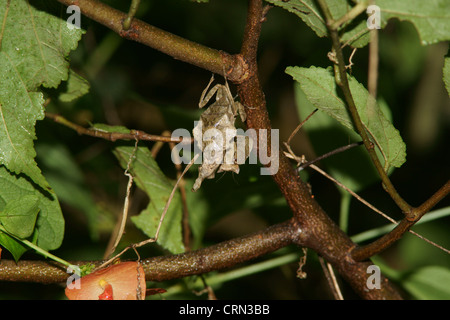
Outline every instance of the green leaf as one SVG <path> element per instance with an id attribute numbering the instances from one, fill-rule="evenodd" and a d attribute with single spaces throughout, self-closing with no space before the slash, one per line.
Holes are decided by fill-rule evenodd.
<path id="1" fill-rule="evenodd" d="M 70 102 L 81 97 L 89 92 L 90 86 L 88 81 L 74 71 L 70 69 L 68 79 L 66 83 L 66 90 L 59 95 L 59 100 L 63 102 Z"/>
<path id="2" fill-rule="evenodd" d="M 12 62 L 5 57 L 4 53 L 0 52 L 0 63 L 2 87 L 0 89 L 0 163 L 7 166 L 8 169 L 18 174 L 23 173 L 27 174 L 35 183 L 44 188 L 49 188 L 49 185 L 43 176 L 34 159 L 36 155 L 33 145 L 33 141 L 36 137 L 34 127 L 36 120 L 40 120 L 44 117 L 42 106 L 44 101 L 41 93 L 35 92 L 28 92 L 21 79 L 14 69 Z"/>
<path id="3" fill-rule="evenodd" d="M 389 19 L 396 18 L 402 21 L 408 21 L 412 23 L 418 31 L 422 44 L 427 45 L 442 41 L 450 40 L 450 5 L 449 0 L 434 0 L 430 1 L 416 0 L 409 1 L 397 0 L 377 0 L 376 4 L 380 9 L 380 27 L 384 29 Z M 286 2 L 278 0 L 265 0 L 297 15 L 320 37 L 327 36 L 328 32 L 326 27 L 325 20 L 319 7 L 315 0 L 291 0 Z M 368 44 L 369 40 L 367 22 L 368 16 L 364 10 L 361 14 L 351 21 L 346 22 L 339 30 L 342 43 L 348 43 L 354 47 L 362 47 Z M 325 0 L 328 7 L 334 20 L 338 20 L 351 10 L 349 2 L 344 0 Z"/>
<path id="4" fill-rule="evenodd" d="M 131 130 L 123 126 L 112 126 L 105 124 L 99 123 L 97 123 L 92 125 L 92 129 L 99 130 L 99 131 L 108 132 L 113 133 L 111 132 L 118 133 L 124 133 L 126 134 L 131 133 Z"/>
<path id="5" fill-rule="evenodd" d="M 406 147 L 399 133 L 383 113 L 378 103 L 368 100 L 372 99 L 365 88 L 353 77 L 349 75 L 349 85 L 361 120 L 378 150 L 386 172 L 392 167 L 400 167 L 406 160 Z M 310 102 L 317 108 L 339 121 L 342 125 L 355 131 L 351 118 L 346 108 L 346 105 L 339 95 L 332 69 L 328 69 L 313 67 L 309 68 L 293 67 L 287 67 L 286 72 L 294 78 L 298 83 Z"/>
<path id="6" fill-rule="evenodd" d="M 44 100 L 42 94 L 39 90 L 39 86 L 52 87 L 57 87 L 62 80 L 67 80 L 68 74 L 68 65 L 67 56 L 71 50 L 75 49 L 82 33 L 79 29 L 69 29 L 65 20 L 44 11 L 39 10 L 28 1 L 14 1 L 0 0 L 0 39 L 1 43 L 0 60 L 0 80 L 2 84 L 0 91 L 0 163 L 4 165 L 11 171 L 17 174 L 23 173 L 27 175 L 38 185 L 49 190 L 49 185 L 43 176 L 34 159 L 36 155 L 33 146 L 33 140 L 36 139 L 34 127 L 37 120 L 43 119 L 44 115 L 43 104 Z M 37 1 L 31 1 L 34 5 L 42 7 L 44 3 Z"/>
<path id="7" fill-rule="evenodd" d="M 147 147 L 138 147 L 135 154 L 135 158 L 130 165 L 130 171 L 138 187 L 144 191 L 149 196 L 150 200 L 148 207 L 137 216 L 131 218 L 134 224 L 145 233 L 148 237 L 154 237 L 158 226 L 161 215 L 172 191 L 174 184 L 163 174 Z M 172 200 L 161 227 L 157 243 L 173 253 L 177 253 L 184 252 L 184 247 L 182 239 L 182 231 L 181 226 L 182 212 L 180 194 L 176 192 Z M 125 146 L 115 148 L 114 153 L 123 169 L 126 169 L 131 156 L 133 155 L 134 146 Z M 130 129 L 122 126 L 111 126 L 104 124 L 93 124 L 92 128 L 106 132 L 130 133 Z"/>
<path id="8" fill-rule="evenodd" d="M 297 15 L 320 37 L 326 36 L 328 32 L 326 26 L 325 21 L 322 15 L 320 8 L 316 3 L 316 1 L 310 0 L 294 0 L 285 2 L 277 0 L 265 0 L 268 2 L 283 8 Z M 340 6 L 346 2 L 342 0 L 333 1 Z"/>
<path id="9" fill-rule="evenodd" d="M 447 90 L 448 95 L 450 96 L 450 58 L 446 57 L 444 61 L 443 75 L 443 79 L 445 86 Z"/>
<path id="10" fill-rule="evenodd" d="M 324 37 L 328 35 L 327 27 L 321 9 L 315 0 L 291 0 L 286 2 L 277 0 L 266 0 L 266 1 L 283 8 L 297 15 L 320 37 Z M 362 14 L 352 22 L 342 27 L 340 32 L 342 42 L 349 42 L 354 47 L 364 47 L 369 41 L 368 30 L 366 22 L 367 16 Z M 342 17 L 352 8 L 347 0 L 326 0 L 326 2 L 334 19 L 336 20 Z"/>
<path id="11" fill-rule="evenodd" d="M 1 232 L 0 230 L 0 245 L 2 246 L 11 253 L 15 261 L 17 262 L 20 258 L 28 249 L 28 247 L 23 244 L 10 236 L 6 233 Z"/>
<path id="12" fill-rule="evenodd" d="M 18 176 L 8 171 L 4 166 L 0 166 L 0 211 L 5 211 L 5 208 L 17 212 L 21 208 L 20 201 L 27 199 L 27 205 L 29 210 L 33 212 L 32 199 L 38 199 L 37 209 L 39 212 L 37 218 L 32 214 L 22 217 L 22 222 L 26 228 L 26 233 L 29 233 L 31 226 L 35 222 L 33 234 L 33 241 L 40 247 L 45 250 L 53 250 L 58 248 L 62 243 L 64 232 L 64 219 L 57 198 L 53 192 L 45 191 L 41 192 L 35 186 L 27 177 L 22 175 Z M 15 229 L 19 228 L 18 223 L 13 223 Z M 2 217 L 2 225 L 4 221 Z"/>
<path id="13" fill-rule="evenodd" d="M 376 3 L 381 9 L 381 26 L 384 27 L 389 19 L 393 18 L 397 18 L 402 21 L 409 21 L 414 25 L 418 32 L 423 45 L 427 45 L 443 41 L 450 40 L 450 25 L 448 22 L 450 19 L 450 1 L 446 0 L 427 0 L 429 1 L 415 0 L 406 1 L 400 0 L 377 0 Z"/>
<path id="14" fill-rule="evenodd" d="M 138 187 L 147 193 L 150 199 L 148 207 L 137 216 L 133 216 L 131 219 L 135 225 L 145 233 L 149 237 L 154 237 L 160 220 L 161 215 L 172 191 L 174 184 L 165 176 L 156 163 L 147 147 L 138 147 L 135 154 L 135 159 L 131 162 L 130 171 Z M 171 202 L 161 227 L 157 243 L 173 253 L 179 253 L 184 252 L 184 248 L 182 238 L 182 227 L 181 229 L 182 215 L 181 199 L 178 192 L 176 192 Z M 122 168 L 126 169 L 131 156 L 133 155 L 134 146 L 122 146 L 115 148 L 114 153 L 119 161 Z"/>
<path id="15" fill-rule="evenodd" d="M 404 288 L 417 299 L 430 300 L 450 300 L 450 269 L 440 266 L 427 266 L 416 271 L 410 274 L 401 281 Z"/>
<path id="16" fill-rule="evenodd" d="M 326 167 L 328 172 L 335 178 L 353 191 L 357 192 L 363 189 L 379 179 L 377 172 L 371 164 L 371 160 L 363 146 L 360 146 L 321 161 Z M 357 133 L 351 129 L 342 125 L 334 118 L 324 112 L 318 112 L 306 122 L 302 128 L 308 135 L 308 137 L 311 141 L 317 156 L 321 155 L 353 142 L 362 141 Z M 309 101 L 307 96 L 297 81 L 294 86 L 297 109 L 300 117 L 299 122 L 307 117 L 316 107 Z M 340 191 L 344 189 L 339 188 Z"/>
<path id="17" fill-rule="evenodd" d="M 39 210 L 39 197 L 32 195 L 27 195 L 15 200 L 8 202 L 5 207 L 0 213 L 0 222 L 9 233 L 22 239 L 31 236 L 34 230 L 36 220 Z"/>

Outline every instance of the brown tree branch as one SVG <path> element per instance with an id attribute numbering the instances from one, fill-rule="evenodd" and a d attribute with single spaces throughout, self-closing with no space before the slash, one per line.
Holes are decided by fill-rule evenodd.
<path id="1" fill-rule="evenodd" d="M 175 279 L 188 276 L 201 274 L 234 266 L 267 254 L 295 242 L 301 242 L 300 236 L 301 230 L 295 228 L 290 220 L 253 234 L 223 242 L 209 247 L 177 255 L 161 256 L 144 259 L 142 263 L 147 281 L 161 281 Z M 64 283 L 70 275 L 65 268 L 53 262 L 45 261 L 22 261 L 0 260 L 0 281 L 11 281 L 45 283 Z M 97 267 L 101 265 L 104 261 L 73 261 L 73 265 L 80 266 L 89 263 Z"/>
<path id="2" fill-rule="evenodd" d="M 133 18 L 128 29 L 124 31 L 123 23 L 127 18 L 127 14 L 113 8 L 97 0 L 56 0 L 65 5 L 77 5 L 83 15 L 107 27 L 121 36 L 126 39 L 138 42 L 164 53 L 174 58 L 191 64 L 218 74 L 223 74 L 223 70 L 226 71 L 228 79 L 234 82 L 238 82 L 246 77 L 246 67 L 242 62 L 238 56 L 225 53 L 188 40 L 148 24 L 136 18 Z"/>
<path id="3" fill-rule="evenodd" d="M 114 142 L 118 140 L 136 140 L 149 141 L 170 142 L 177 143 L 188 142 L 192 143 L 192 139 L 182 138 L 173 138 L 169 136 L 164 136 L 152 135 L 139 130 L 130 129 L 129 133 L 117 132 L 108 132 L 93 128 L 86 128 L 79 125 L 68 120 L 62 116 L 57 114 L 46 112 L 45 114 L 46 118 L 52 119 L 52 120 L 65 126 L 72 129 L 81 135 L 88 135 L 94 137 L 101 138 L 110 141 Z"/>

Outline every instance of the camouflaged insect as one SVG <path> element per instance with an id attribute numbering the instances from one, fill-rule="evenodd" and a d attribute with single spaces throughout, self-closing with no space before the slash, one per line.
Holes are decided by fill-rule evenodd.
<path id="1" fill-rule="evenodd" d="M 202 114 L 199 121 L 193 130 L 194 138 L 198 146 L 203 153 L 203 160 L 202 164 L 199 168 L 199 174 L 191 191 L 197 191 L 200 187 L 204 179 L 213 179 L 216 172 L 232 171 L 239 174 L 239 163 L 243 163 L 248 156 L 252 147 L 252 140 L 247 137 L 243 137 L 245 140 L 244 160 L 238 157 L 239 153 L 238 146 L 243 145 L 236 142 L 243 136 L 236 135 L 235 121 L 238 112 L 243 123 L 246 119 L 246 114 L 243 105 L 233 99 L 227 83 L 224 85 L 218 84 L 208 91 L 208 90 L 215 77 L 212 77 L 208 85 L 202 94 L 198 108 L 203 108 L 214 95 L 216 95 L 216 101 L 209 106 Z"/>

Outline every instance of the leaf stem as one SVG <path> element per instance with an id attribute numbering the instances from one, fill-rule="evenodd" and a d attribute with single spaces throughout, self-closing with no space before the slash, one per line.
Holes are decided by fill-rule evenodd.
<path id="1" fill-rule="evenodd" d="M 366 10 L 367 6 L 367 1 L 362 1 L 358 3 L 354 6 L 354 7 L 340 18 L 338 20 L 334 21 L 330 28 L 332 28 L 336 30 L 341 26 L 347 22 L 352 20 Z"/>
<path id="2" fill-rule="evenodd" d="M 140 3 L 140 0 L 132 0 L 128 14 L 123 23 L 123 28 L 125 31 L 129 29 L 131 25 L 132 20 L 134 17 L 136 13 Z"/>
<path id="3" fill-rule="evenodd" d="M 10 233 L 1 225 L 0 226 L 0 231 L 6 234 L 7 234 L 18 241 L 32 249 L 38 253 L 45 257 L 53 260 L 69 268 L 72 264 L 52 254 L 36 245 L 28 240 L 19 238 L 14 235 Z"/>

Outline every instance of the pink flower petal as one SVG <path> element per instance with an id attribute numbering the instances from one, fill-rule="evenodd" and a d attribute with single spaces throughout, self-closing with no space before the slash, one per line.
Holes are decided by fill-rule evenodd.
<path id="1" fill-rule="evenodd" d="M 146 291 L 145 275 L 142 266 L 137 262 L 122 262 L 94 272 L 79 279 L 79 286 L 73 285 L 66 287 L 65 293 L 69 300 L 97 300 L 100 298 L 110 298 L 116 300 L 131 300 L 144 299 Z"/>

